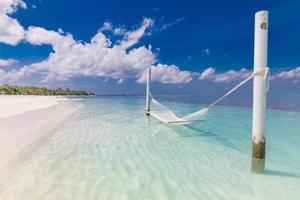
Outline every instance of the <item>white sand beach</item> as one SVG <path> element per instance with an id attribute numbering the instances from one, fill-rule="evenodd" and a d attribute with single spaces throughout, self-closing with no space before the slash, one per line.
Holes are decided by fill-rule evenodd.
<path id="1" fill-rule="evenodd" d="M 70 102 L 67 98 L 48 96 L 0 96 L 0 169 L 6 166 L 15 159 L 18 154 L 22 152 L 23 149 L 45 134 L 50 130 L 66 119 L 80 107 L 78 103 Z"/>
<path id="2" fill-rule="evenodd" d="M 62 97 L 48 96 L 35 96 L 15 95 L 2 95 L 4 96 L 0 96 L 0 119 L 6 117 L 12 116 L 24 113 L 30 111 L 41 109 L 56 105 L 63 101 L 66 101 L 66 98 Z"/>

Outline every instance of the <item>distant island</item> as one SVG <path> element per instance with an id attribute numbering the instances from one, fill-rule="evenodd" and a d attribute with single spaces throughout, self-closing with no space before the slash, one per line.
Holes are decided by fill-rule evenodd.
<path id="1" fill-rule="evenodd" d="M 70 95 L 85 96 L 89 96 L 94 95 L 94 93 L 85 91 L 74 90 L 58 88 L 54 89 L 52 89 L 44 87 L 24 86 L 11 85 L 3 84 L 4 85 L 0 85 L 0 95 L 44 95 L 51 96 Z"/>

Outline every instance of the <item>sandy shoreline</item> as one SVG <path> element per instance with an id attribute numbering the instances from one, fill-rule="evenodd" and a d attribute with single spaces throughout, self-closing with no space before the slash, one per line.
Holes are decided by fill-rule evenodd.
<path id="1" fill-rule="evenodd" d="M 61 102 L 63 101 L 67 101 L 67 98 L 63 97 L 51 96 L 34 96 L 14 95 L 5 95 L 1 96 L 0 94 L 0 119 L 3 118 L 12 116 L 35 110 L 42 109 L 52 106 L 57 105 Z"/>
<path id="2" fill-rule="evenodd" d="M 72 102 L 65 98 L 57 97 L 51 97 L 9 96 L 0 96 L 0 169 L 5 167 L 16 158 L 19 153 L 27 146 L 31 144 L 50 130 L 54 128 L 73 114 L 77 110 L 80 108 L 80 104 Z"/>

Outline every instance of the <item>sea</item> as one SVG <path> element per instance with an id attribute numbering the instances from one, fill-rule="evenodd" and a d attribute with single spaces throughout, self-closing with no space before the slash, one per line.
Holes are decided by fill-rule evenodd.
<path id="1" fill-rule="evenodd" d="M 205 120 L 188 125 L 177 125 L 165 124 L 152 117 L 145 116 L 145 96 L 99 96 L 80 98 L 69 98 L 74 103 L 82 104 L 81 108 L 69 118 L 47 133 L 24 150 L 10 167 L 0 173 L 0 199 L 7 200 L 62 200 L 66 199 L 75 200 L 145 200 L 149 199 L 158 200 L 228 199 L 296 200 L 300 198 L 300 96 L 276 96 L 269 97 L 266 121 L 266 171 L 262 174 L 251 173 L 252 97 L 235 96 L 212 108 L 208 113 Z M 178 116 L 182 116 L 205 107 L 214 97 L 208 96 L 169 95 L 157 95 L 156 99 L 174 111 Z"/>

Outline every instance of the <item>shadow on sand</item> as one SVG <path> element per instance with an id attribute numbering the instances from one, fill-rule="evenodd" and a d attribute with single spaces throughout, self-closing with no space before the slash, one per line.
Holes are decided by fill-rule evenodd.
<path id="1" fill-rule="evenodd" d="M 212 139 L 220 144 L 233 149 L 238 150 L 240 149 L 236 147 L 236 146 L 225 137 L 215 133 L 197 128 L 192 126 L 186 125 L 182 125 L 178 126 L 178 125 L 167 124 L 167 127 L 171 129 L 177 133 L 179 137 L 207 137 L 207 139 Z"/>
<path id="2" fill-rule="evenodd" d="M 300 176 L 296 174 L 292 173 L 279 171 L 266 169 L 264 173 L 263 174 L 263 175 L 272 176 L 286 177 L 293 178 L 300 178 Z"/>

